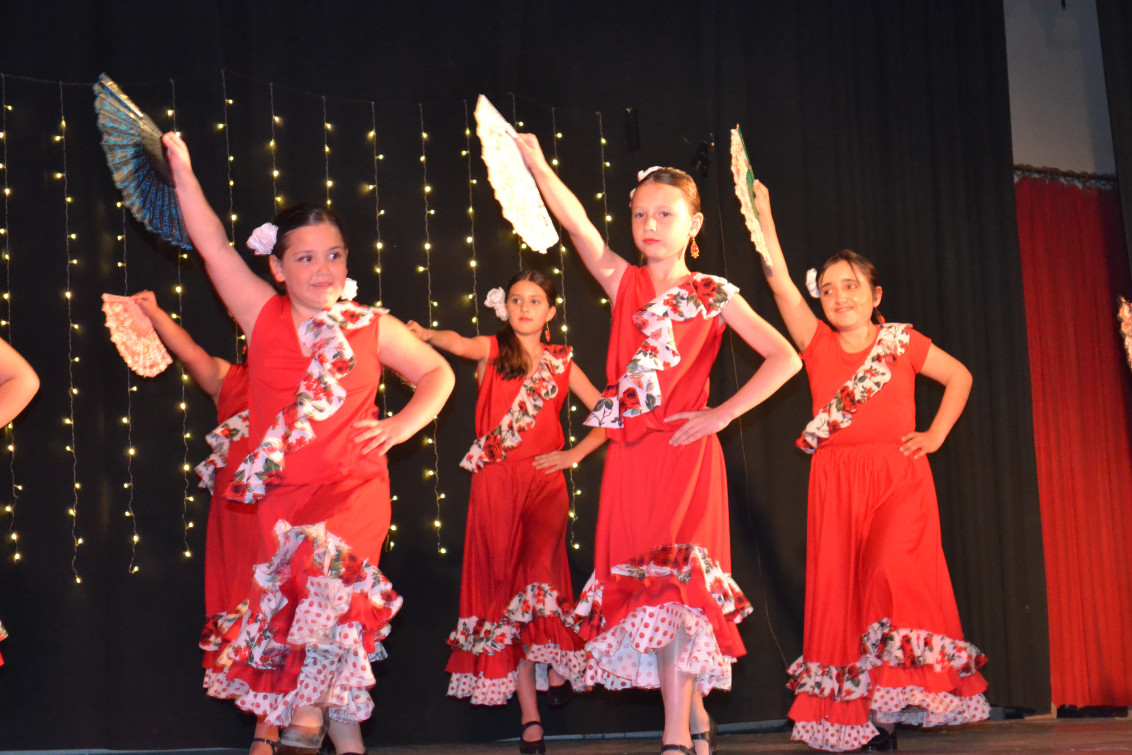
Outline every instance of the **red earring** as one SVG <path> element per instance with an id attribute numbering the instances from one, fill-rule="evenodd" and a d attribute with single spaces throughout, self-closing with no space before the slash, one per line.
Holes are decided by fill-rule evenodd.
<path id="1" fill-rule="evenodd" d="M 545 325 L 545 329 L 544 333 L 546 342 L 549 343 L 551 339 L 550 329 L 549 328 L 549 324 Z"/>
<path id="2" fill-rule="evenodd" d="M 690 252 L 692 258 L 698 258 L 700 253 L 698 245 L 694 236 L 693 236 L 691 241 Z"/>

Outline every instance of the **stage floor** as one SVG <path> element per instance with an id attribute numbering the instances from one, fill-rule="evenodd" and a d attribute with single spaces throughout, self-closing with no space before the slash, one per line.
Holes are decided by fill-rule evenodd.
<path id="1" fill-rule="evenodd" d="M 928 753 L 1013 753 L 1017 752 L 1132 751 L 1132 719 L 1056 719 L 1052 717 L 1034 718 L 1024 720 L 993 721 L 956 728 L 945 727 L 931 730 L 901 729 L 898 735 L 899 752 Z M 548 755 L 555 753 L 589 755 L 656 755 L 659 750 L 659 739 L 619 739 L 615 740 L 548 740 Z M 759 734 L 721 734 L 716 753 L 811 753 L 803 744 L 791 742 L 789 733 L 776 732 Z M 510 753 L 517 749 L 514 742 L 500 745 L 371 748 L 370 753 L 401 755 L 430 752 L 457 755 L 487 755 L 493 753 Z"/>

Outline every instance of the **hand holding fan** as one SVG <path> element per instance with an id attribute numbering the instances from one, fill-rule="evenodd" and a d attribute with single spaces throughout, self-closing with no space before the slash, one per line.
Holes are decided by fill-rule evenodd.
<path id="1" fill-rule="evenodd" d="M 502 213 L 529 247 L 542 253 L 559 241 L 558 237 L 534 180 L 515 142 L 516 132 L 484 96 L 480 95 L 475 109 L 476 131 L 482 147 L 482 157 L 487 167 L 489 181 L 502 208 Z"/>
<path id="2" fill-rule="evenodd" d="M 731 165 L 736 193 L 744 219 L 754 245 L 768 267 L 772 267 L 772 261 L 762 232 L 758 213 L 754 206 L 753 184 L 755 179 L 749 160 L 739 126 L 737 125 L 731 132 Z"/>
<path id="3" fill-rule="evenodd" d="M 131 297 L 102 294 L 103 304 L 102 309 L 106 316 L 106 326 L 109 330 L 111 339 L 126 363 L 134 372 L 145 377 L 153 377 L 162 372 L 172 361 L 171 357 L 155 331 L 151 321 Z"/>
<path id="4" fill-rule="evenodd" d="M 174 191 L 172 175 L 164 154 L 160 128 L 123 93 L 114 81 L 103 74 L 95 84 L 95 109 L 103 146 L 115 185 L 122 193 L 124 202 L 138 221 L 165 241 L 187 249 L 192 248 Z"/>

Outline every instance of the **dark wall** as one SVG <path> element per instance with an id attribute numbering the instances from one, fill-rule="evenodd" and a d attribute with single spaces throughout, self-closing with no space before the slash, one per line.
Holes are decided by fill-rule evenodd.
<path id="1" fill-rule="evenodd" d="M 273 212 L 273 193 L 291 200 L 330 198 L 345 218 L 362 302 L 381 301 L 403 320 L 428 317 L 467 334 L 495 319 L 467 299 L 503 283 L 520 264 L 559 269 L 570 345 L 595 383 L 602 380 L 609 316 L 599 290 L 572 256 L 521 254 L 489 190 L 470 113 L 479 92 L 538 135 L 597 222 L 608 210 L 611 246 L 634 259 L 625 208 L 636 170 L 659 163 L 696 171 L 707 219 L 697 269 L 728 276 L 762 315 L 782 327 L 740 220 L 728 172 L 728 129 L 741 122 L 756 171 L 771 188 L 780 234 L 795 275 L 844 245 L 870 256 L 880 268 L 888 319 L 911 322 L 971 368 L 977 382 L 967 411 L 934 461 L 946 547 L 967 636 L 988 653 L 991 703 L 1045 709 L 1049 700 L 1044 583 L 1011 170 L 1004 34 L 1000 4 L 970 2 L 432 3 L 260 4 L 35 3 L 5 9 L 0 35 L 4 95 L 7 265 L 0 268 L 13 298 L 0 333 L 27 355 L 44 380 L 40 396 L 14 426 L 15 454 L 0 480 L 21 485 L 14 515 L 0 517 L 19 537 L 0 545 L 0 616 L 12 634 L 0 647 L 0 748 L 244 746 L 251 726 L 231 705 L 207 699 L 200 689 L 201 570 L 206 506 L 180 468 L 201 458 L 215 412 L 191 384 L 184 395 L 175 369 L 151 380 L 130 377 L 102 328 L 99 295 L 153 288 L 164 306 L 175 310 L 180 279 L 184 324 L 209 350 L 231 358 L 237 353 L 236 335 L 194 257 L 183 259 L 123 214 L 98 143 L 89 85 L 105 70 L 164 127 L 183 131 L 206 193 L 240 242 Z M 378 673 L 369 743 L 481 740 L 515 735 L 516 710 L 479 709 L 445 698 L 445 638 L 455 619 L 468 478 L 456 465 L 472 438 L 473 369 L 457 364 L 458 388 L 438 421 L 435 447 L 415 438 L 391 454 L 396 534 L 380 565 L 406 599 Z M 810 416 L 809 392 L 801 376 L 723 433 L 730 473 L 734 573 L 757 608 L 741 627 L 749 654 L 736 665 L 733 692 L 712 695 L 708 704 L 723 723 L 783 718 L 790 702 L 783 669 L 801 652 L 807 460 L 791 443 Z M 594 694 L 547 718 L 552 733 L 659 729 L 657 694 Z M 601 465 L 595 457 L 577 473 L 574 576 L 579 587 L 588 574 Z M 747 347 L 727 342 L 713 380 L 714 396 L 728 396 L 758 365 Z M 927 424 L 941 393 L 928 383 L 920 391 L 920 425 Z M 636 110 L 638 147 L 626 139 L 625 108 Z M 391 380 L 386 401 L 395 409 L 407 394 Z M 478 265 L 469 267 L 471 234 Z"/>

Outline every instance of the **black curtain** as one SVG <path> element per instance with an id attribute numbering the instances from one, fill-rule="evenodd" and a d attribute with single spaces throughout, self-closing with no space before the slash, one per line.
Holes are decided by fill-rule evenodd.
<path id="1" fill-rule="evenodd" d="M 1132 61 L 1132 8 L 1118 0 L 1097 0 L 1097 10 L 1111 127 L 1124 227 L 1125 248 L 1132 266 L 1132 189 L 1128 187 L 1129 176 L 1132 171 Z"/>
<path id="2" fill-rule="evenodd" d="M 382 300 L 401 319 L 425 319 L 430 295 L 442 326 L 473 332 L 468 294 L 502 284 L 520 264 L 520 251 L 499 213 L 465 124 L 479 92 L 539 137 L 600 226 L 608 211 L 610 246 L 633 258 L 625 204 L 637 170 L 658 163 L 690 169 L 700 183 L 707 219 L 697 268 L 734 280 L 757 310 L 781 328 L 736 207 L 728 167 L 728 129 L 742 123 L 755 170 L 771 189 L 782 241 L 796 277 L 841 246 L 871 256 L 881 273 L 888 319 L 912 323 L 972 369 L 976 386 L 964 416 L 934 460 L 947 553 L 967 637 L 989 654 L 991 703 L 1044 710 L 1049 701 L 1045 593 L 1012 179 L 1002 6 L 980 2 L 546 4 L 499 0 L 489 3 L 342 3 L 211 4 L 165 10 L 135 3 L 29 4 L 6 10 L 0 45 L 5 103 L 9 309 L 0 333 L 30 358 L 44 380 L 40 396 L 15 426 L 11 476 L 22 486 L 14 515 L 0 515 L 0 524 L 18 531 L 20 562 L 8 540 L 0 549 L 0 617 L 12 634 L 0 647 L 0 748 L 160 748 L 246 745 L 251 724 L 228 704 L 207 699 L 198 687 L 204 499 L 184 501 L 183 459 L 198 461 L 216 416 L 190 385 L 183 415 L 179 374 L 131 381 L 100 325 L 99 293 L 153 288 L 166 309 L 178 306 L 173 284 L 181 277 L 185 326 L 212 352 L 234 358 L 239 342 L 194 257 L 183 259 L 122 214 L 99 148 L 88 85 L 105 70 L 163 125 L 184 132 L 206 192 L 239 243 L 272 213 L 273 197 L 322 199 L 331 175 L 334 206 L 345 215 L 362 301 Z M 374 717 L 364 730 L 370 744 L 484 740 L 516 734 L 516 708 L 480 709 L 445 698 L 445 639 L 456 615 L 467 476 L 455 467 L 471 438 L 474 383 L 470 365 L 457 365 L 458 388 L 438 422 L 436 449 L 415 438 L 391 454 L 396 534 L 380 565 L 406 599 L 377 670 Z M 723 433 L 730 479 L 734 573 L 757 609 L 741 626 L 748 653 L 735 667 L 734 690 L 709 697 L 709 708 L 725 723 L 783 718 L 790 703 L 783 669 L 801 652 L 807 460 L 791 443 L 810 416 L 808 389 L 802 376 Z M 552 271 L 566 295 L 567 336 L 581 366 L 600 382 L 609 325 L 600 292 L 571 254 L 522 255 L 522 263 Z M 546 718 L 549 734 L 656 730 L 662 723 L 657 693 L 595 693 Z M 588 576 L 601 461 L 591 458 L 576 475 L 575 587 Z M 714 396 L 728 396 L 758 363 L 740 342 L 724 346 L 713 379 Z M 920 391 L 920 424 L 928 422 L 941 394 L 928 383 Z M 391 380 L 388 401 L 394 408 L 407 394 Z M 471 277 L 469 234 L 479 263 Z"/>

